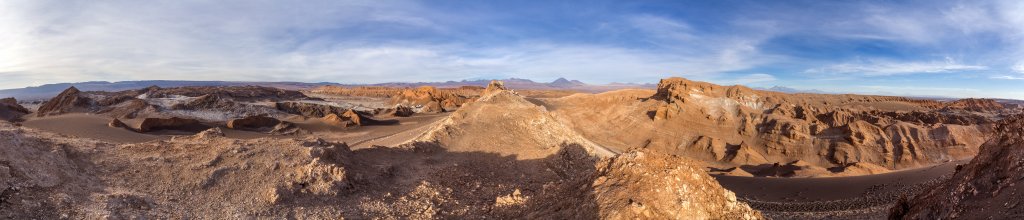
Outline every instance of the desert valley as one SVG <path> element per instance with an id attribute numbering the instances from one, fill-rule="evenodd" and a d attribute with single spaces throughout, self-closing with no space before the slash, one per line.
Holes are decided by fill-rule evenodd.
<path id="1" fill-rule="evenodd" d="M 1024 219 L 1024 31 L 1024 0 L 766 1 L 742 0 L 553 1 L 267 0 L 253 1 L 165 0 L 131 1 L 0 0 L 0 219 L 697 219 Z"/>
<path id="2" fill-rule="evenodd" d="M 891 96 L 839 94 L 786 93 L 693 81 L 682 78 L 665 78 L 654 87 L 616 86 L 590 90 L 526 87 L 495 80 L 485 85 L 401 85 L 292 87 L 248 85 L 157 87 L 112 91 L 81 91 L 74 86 L 38 101 L 6 98 L 0 106 L 0 219 L 186 219 L 311 218 L 458 219 L 468 218 L 585 219 L 819 219 L 823 218 L 864 219 L 894 218 L 925 219 L 988 216 L 999 218 L 1022 218 L 1024 156 L 1024 105 L 993 99 L 937 100 Z"/>

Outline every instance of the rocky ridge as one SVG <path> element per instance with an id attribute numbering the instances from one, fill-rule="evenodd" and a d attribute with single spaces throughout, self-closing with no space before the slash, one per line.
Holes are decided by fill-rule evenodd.
<path id="1" fill-rule="evenodd" d="M 900 169 L 921 166 L 971 157 L 986 138 L 991 121 L 984 113 L 962 112 L 944 112 L 940 102 L 885 96 L 790 94 L 755 90 L 741 86 L 723 86 L 677 78 L 661 80 L 657 90 L 651 93 L 644 90 L 624 90 L 599 94 L 581 94 L 543 101 L 553 107 L 558 119 L 591 140 L 613 149 L 648 148 L 661 152 L 694 158 L 722 168 L 736 167 L 750 173 L 759 173 L 761 168 L 774 163 L 786 164 L 798 160 L 810 165 L 791 174 L 795 176 L 849 175 L 828 172 L 826 168 L 844 167 L 857 163 L 873 164 L 888 169 Z"/>
<path id="2" fill-rule="evenodd" d="M 966 165 L 959 167 L 951 179 L 937 185 L 914 197 L 907 198 L 892 209 L 891 218 L 896 219 L 969 219 L 984 216 L 993 219 L 1017 219 L 1024 218 L 1024 172 L 1024 115 L 1015 115 L 1000 121 L 995 129 L 995 135 L 981 146 L 979 154 Z"/>

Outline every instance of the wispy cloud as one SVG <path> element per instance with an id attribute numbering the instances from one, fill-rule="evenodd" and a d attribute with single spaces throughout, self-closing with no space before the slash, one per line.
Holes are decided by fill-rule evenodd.
<path id="1" fill-rule="evenodd" d="M 1024 80 L 1024 76 L 1005 75 L 1000 75 L 998 76 L 994 76 L 990 78 L 995 79 L 1013 80 Z"/>
<path id="2" fill-rule="evenodd" d="M 859 86 L 857 92 L 863 94 L 889 95 L 910 96 L 930 96 L 953 97 L 983 97 L 985 93 L 984 91 L 978 89 L 951 87 L 938 87 L 916 86 L 886 86 L 871 85 L 867 86 Z"/>
<path id="3" fill-rule="evenodd" d="M 981 70 L 989 69 L 985 66 L 963 64 L 948 58 L 944 61 L 914 62 L 882 61 L 863 61 L 837 64 L 820 68 L 809 69 L 803 72 L 814 74 L 853 74 L 869 76 L 883 76 L 930 73 L 944 73 L 964 71 Z"/>

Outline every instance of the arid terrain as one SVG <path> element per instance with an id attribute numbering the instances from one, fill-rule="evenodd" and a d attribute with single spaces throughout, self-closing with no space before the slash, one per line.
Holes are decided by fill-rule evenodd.
<path id="1" fill-rule="evenodd" d="M 627 85 L 590 86 L 563 79 L 551 83 L 513 88 L 499 80 L 483 85 L 434 86 L 421 84 L 327 85 L 282 88 L 240 84 L 173 87 L 149 87 L 117 91 L 81 91 L 73 86 L 41 102 L 27 102 L 9 98 L 0 100 L 0 219 L 235 219 L 261 218 L 316 219 L 352 218 L 413 219 L 518 218 L 533 219 L 870 219 L 889 218 L 925 219 L 985 216 L 1001 219 L 1024 218 L 1021 190 L 1023 106 L 1002 100 L 985 99 L 931 100 L 902 97 L 843 94 L 781 93 L 667 77 L 653 89 Z"/>

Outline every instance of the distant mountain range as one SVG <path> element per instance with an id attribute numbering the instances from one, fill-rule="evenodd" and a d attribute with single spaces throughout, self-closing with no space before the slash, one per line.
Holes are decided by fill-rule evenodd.
<path id="1" fill-rule="evenodd" d="M 571 90 L 585 92 L 601 92 L 622 89 L 633 88 L 652 89 L 656 88 L 656 84 L 615 83 L 600 85 L 587 84 L 577 80 L 569 80 L 564 78 L 560 78 L 548 83 L 536 82 L 528 79 L 512 78 L 507 79 L 501 79 L 506 87 L 512 89 L 536 89 L 559 90 Z M 461 81 L 433 82 L 400 83 L 360 84 L 346 84 L 341 86 L 375 86 L 398 87 L 408 87 L 431 86 L 442 88 L 446 88 L 466 86 L 476 86 L 485 87 L 489 84 L 491 80 L 463 80 Z"/>
<path id="2" fill-rule="evenodd" d="M 434 86 L 443 88 L 448 87 L 477 86 L 486 87 L 491 80 L 482 80 L 470 80 L 439 82 L 421 82 L 405 83 L 401 82 L 370 84 L 345 84 L 325 82 L 314 83 L 296 82 L 250 82 L 228 81 L 187 81 L 165 80 L 131 81 L 109 82 L 101 81 L 49 84 L 32 87 L 0 90 L 0 98 L 9 97 L 14 97 L 20 100 L 27 101 L 47 99 L 56 95 L 69 87 L 73 86 L 83 91 L 117 91 L 146 88 L 150 86 L 167 87 L 200 86 L 241 86 L 248 85 L 272 87 L 293 90 L 306 90 L 326 85 L 345 86 L 371 86 L 404 87 Z M 502 80 L 507 88 L 514 89 L 544 89 L 571 90 L 585 92 L 600 92 L 630 88 L 638 88 L 651 89 L 656 88 L 656 84 L 613 83 L 602 85 L 595 85 L 587 84 L 577 80 L 570 80 L 563 78 L 547 83 L 537 82 L 528 79 L 511 78 Z"/>

